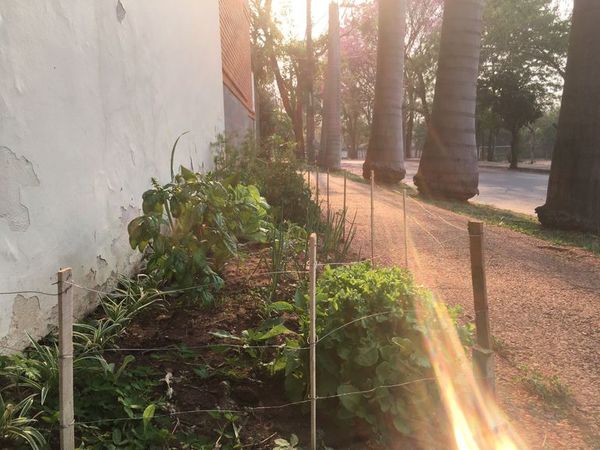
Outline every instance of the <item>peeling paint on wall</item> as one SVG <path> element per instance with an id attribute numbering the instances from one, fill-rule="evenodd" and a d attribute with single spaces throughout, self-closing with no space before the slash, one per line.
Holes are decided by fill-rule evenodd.
<path id="1" fill-rule="evenodd" d="M 121 1 L 122 0 L 118 0 L 116 8 L 116 12 L 117 20 L 121 23 L 124 19 L 126 15 L 126 11 Z"/>
<path id="2" fill-rule="evenodd" d="M 27 335 L 34 335 L 45 334 L 47 330 L 47 326 L 45 321 L 41 320 L 41 314 L 40 301 L 37 296 L 25 297 L 21 295 L 17 295 L 14 299 L 11 319 L 8 336 L 0 339 L 0 345 L 8 345 L 20 347 L 27 345 L 29 341 Z M 9 336 L 12 337 L 9 342 Z"/>
<path id="3" fill-rule="evenodd" d="M 139 214 L 142 193 L 150 187 L 150 177 L 169 180 L 169 156 L 174 138 L 183 130 L 193 130 L 188 137 L 189 147 L 176 154 L 177 165 L 186 163 L 192 154 L 196 164 L 212 162 L 210 144 L 223 129 L 223 87 L 219 25 L 219 0 L 146 0 L 134 2 L 127 0 L 82 1 L 60 0 L 35 0 L 36 7 L 25 7 L 23 2 L 0 1 L 0 116 L 0 291 L 35 290 L 54 293 L 58 267 L 72 267 L 74 280 L 85 288 L 105 291 L 114 287 L 117 276 L 134 274 L 141 256 L 130 248 L 126 224 Z M 26 306 L 12 296 L 0 296 L 0 341 L 10 347 L 26 345 L 25 331 L 39 339 L 56 323 L 56 297 L 39 296 L 41 310 L 25 317 Z M 74 292 L 75 314 L 79 317 L 97 306 L 98 294 L 79 289 Z M 181 73 L 194 73 L 194 77 L 181 77 Z"/>
<path id="4" fill-rule="evenodd" d="M 0 218 L 7 221 L 10 229 L 13 231 L 24 232 L 29 228 L 30 222 L 29 210 L 25 205 L 21 203 L 21 189 L 24 187 L 33 187 L 41 185 L 30 161 L 23 157 L 19 157 L 7 147 L 0 147 L 0 164 L 2 176 L 0 178 L 0 213 Z"/>

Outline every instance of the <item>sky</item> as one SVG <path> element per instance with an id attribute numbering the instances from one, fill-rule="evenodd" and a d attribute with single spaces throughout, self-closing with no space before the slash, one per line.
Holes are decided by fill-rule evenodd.
<path id="1" fill-rule="evenodd" d="M 293 37 L 301 39 L 305 37 L 306 17 L 306 0 L 273 0 L 273 9 L 283 22 L 283 29 L 288 31 Z M 312 0 L 313 32 L 313 36 L 317 36 L 323 33 L 327 29 L 328 23 L 328 6 L 331 0 Z M 569 15 L 573 6 L 573 0 L 553 0 L 560 8 L 561 12 L 565 17 Z"/>

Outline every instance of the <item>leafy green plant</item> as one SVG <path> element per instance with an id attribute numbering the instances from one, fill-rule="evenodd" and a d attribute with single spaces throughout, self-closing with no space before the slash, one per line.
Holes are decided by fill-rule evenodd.
<path id="1" fill-rule="evenodd" d="M 86 448 L 152 448 L 147 443 L 167 442 L 171 433 L 153 424 L 152 417 L 155 409 L 163 403 L 155 392 L 160 383 L 160 375 L 148 368 L 134 366 L 134 356 L 114 354 L 110 361 L 102 355 L 102 351 L 117 344 L 117 338 L 123 334 L 126 326 L 137 315 L 160 300 L 161 294 L 153 288 L 145 288 L 143 280 L 139 283 L 123 278 L 113 295 L 100 297 L 100 310 L 105 312 L 107 316 L 74 324 L 74 348 L 75 412 L 77 419 L 77 433 Z M 41 343 L 31 340 L 30 347 L 20 354 L 0 357 L 0 382 L 4 385 L 3 392 L 6 398 L 14 399 L 27 398 L 26 411 L 31 411 L 40 421 L 39 431 L 51 445 L 55 444 L 58 428 L 58 351 L 56 334 L 51 334 Z M 115 421 L 105 419 L 130 417 L 130 421 Z"/>
<path id="2" fill-rule="evenodd" d="M 35 426 L 37 420 L 29 415 L 34 401 L 35 395 L 31 395 L 16 404 L 5 402 L 0 392 L 0 448 L 10 448 L 15 449 L 28 447 L 34 450 L 40 450 L 46 448 L 46 441 L 41 433 Z"/>
<path id="3" fill-rule="evenodd" d="M 153 178 L 153 188 L 143 194 L 143 215 L 131 221 L 128 227 L 131 247 L 145 253 L 148 272 L 156 279 L 179 288 L 201 285 L 207 287 L 197 291 L 204 303 L 209 303 L 214 299 L 209 288 L 218 289 L 224 284 L 218 273 L 227 260 L 238 255 L 239 240 L 265 242 L 268 224 L 268 205 L 255 186 L 223 184 L 209 176 L 200 175 L 182 167 L 171 183 L 162 186 Z"/>
<path id="4" fill-rule="evenodd" d="M 231 183 L 255 184 L 271 206 L 273 220 L 277 222 L 289 221 L 301 225 L 306 225 L 309 216 L 319 209 L 311 197 L 311 191 L 304 178 L 302 165 L 295 158 L 293 149 L 295 144 L 284 141 L 275 136 L 259 147 L 253 138 L 249 138 L 237 147 L 222 139 L 215 145 L 218 150 L 215 160 L 215 175 L 219 178 L 224 179 Z"/>
<path id="5" fill-rule="evenodd" d="M 403 434 L 410 434 L 415 420 L 427 420 L 434 410 L 431 401 L 436 398 L 435 384 L 419 381 L 432 377 L 431 365 L 425 346 L 427 329 L 418 319 L 416 310 L 419 304 L 427 308 L 433 301 L 431 295 L 417 288 L 408 272 L 395 268 L 372 269 L 367 262 L 333 269 L 327 267 L 319 279 L 317 289 L 317 330 L 318 340 L 317 363 L 318 396 L 330 398 L 321 410 L 342 421 L 365 421 L 376 431 L 385 432 L 392 428 Z M 308 333 L 308 321 L 305 314 L 301 319 L 299 337 L 288 338 L 287 347 L 273 365 L 285 375 L 286 390 L 293 400 L 305 398 L 308 385 L 308 354 L 293 348 L 304 347 Z M 297 296 L 298 311 L 306 311 L 305 297 Z M 394 388 L 389 386 L 408 382 L 405 386 Z"/>
<path id="6" fill-rule="evenodd" d="M 299 440 L 296 434 L 292 434 L 289 441 L 282 438 L 275 439 L 274 444 L 273 450 L 299 450 Z"/>

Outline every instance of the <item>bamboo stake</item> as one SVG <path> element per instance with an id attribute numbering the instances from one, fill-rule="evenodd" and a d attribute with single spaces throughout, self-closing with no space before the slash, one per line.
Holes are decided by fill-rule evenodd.
<path id="1" fill-rule="evenodd" d="M 316 253 L 317 237 L 315 233 L 311 233 L 309 240 L 309 294 L 310 332 L 309 336 L 310 358 L 310 392 L 311 414 L 311 450 L 317 450 L 316 428 L 317 418 L 317 400 L 316 377 L 316 344 L 317 340 L 316 331 L 316 267 L 317 269 Z"/>
<path id="2" fill-rule="evenodd" d="M 403 212 L 404 220 L 403 224 L 404 228 L 404 240 L 405 260 L 405 268 L 408 269 L 408 232 L 407 215 L 406 188 L 404 185 L 403 190 Z"/>
<path id="3" fill-rule="evenodd" d="M 370 235 L 371 237 L 371 259 L 372 267 L 374 267 L 374 210 L 374 191 L 375 175 L 374 170 L 371 170 L 371 187 L 370 191 L 371 213 L 370 221 L 371 231 Z"/>
<path id="4" fill-rule="evenodd" d="M 62 269 L 58 272 L 58 302 L 59 324 L 59 404 L 60 436 L 60 446 L 61 450 L 74 450 L 75 446 L 74 433 L 74 414 L 73 391 L 73 289 L 71 284 L 72 276 L 72 271 L 70 268 Z"/>
<path id="5" fill-rule="evenodd" d="M 469 221 L 468 226 L 470 241 L 470 248 L 472 281 L 474 300 L 476 335 L 477 341 L 473 348 L 473 360 L 475 367 L 478 376 L 482 377 L 483 381 L 491 393 L 495 392 L 495 384 L 494 357 L 492 348 L 487 295 L 486 278 L 484 256 L 484 226 L 482 222 Z"/>

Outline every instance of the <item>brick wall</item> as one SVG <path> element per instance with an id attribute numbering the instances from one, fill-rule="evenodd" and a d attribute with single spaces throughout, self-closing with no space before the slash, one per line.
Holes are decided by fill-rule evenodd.
<path id="1" fill-rule="evenodd" d="M 250 22 L 249 12 L 246 0 L 219 0 L 221 33 L 223 77 L 224 84 L 246 109 L 251 118 L 254 118 L 252 74 L 251 61 Z"/>

